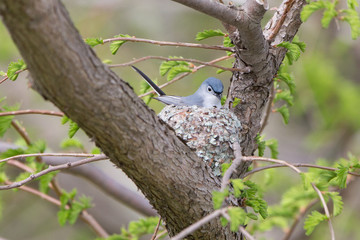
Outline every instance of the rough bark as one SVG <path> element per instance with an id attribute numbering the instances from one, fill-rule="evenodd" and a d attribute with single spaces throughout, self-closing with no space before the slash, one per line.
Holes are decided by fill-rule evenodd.
<path id="1" fill-rule="evenodd" d="M 158 119 L 154 112 L 147 107 L 135 94 L 129 85 L 120 79 L 99 60 L 90 47 L 86 45 L 72 23 L 63 5 L 58 0 L 32 0 L 14 1 L 0 1 L 0 13 L 14 41 L 27 64 L 32 80 L 33 87 L 46 99 L 52 102 L 83 129 L 110 158 L 117 165 L 131 178 L 166 222 L 170 235 L 174 234 L 212 211 L 211 192 L 219 188 L 220 184 L 218 179 L 214 177 L 205 165 L 181 140 L 177 138 L 172 130 Z M 232 239 L 232 234 L 228 228 L 222 228 L 218 220 L 214 220 L 195 233 L 192 238 L 207 239 Z"/>
<path id="2" fill-rule="evenodd" d="M 160 121 L 157 117 L 134 93 L 130 86 L 101 63 L 89 46 L 85 44 L 69 18 L 68 14 L 62 4 L 57 0 L 0 0 L 0 14 L 12 37 L 27 64 L 33 80 L 33 87 L 45 98 L 53 103 L 80 126 L 112 160 L 118 166 L 131 178 L 166 222 L 171 236 L 212 211 L 211 191 L 219 189 L 220 183 L 203 163 L 181 140 L 177 138 L 172 130 Z M 278 42 L 292 39 L 299 25 L 295 24 L 291 25 L 291 18 L 299 21 L 298 10 L 293 9 L 294 2 L 303 4 L 301 0 L 290 0 L 291 4 L 290 8 L 285 7 L 288 18 L 278 24 L 283 15 L 280 10 L 270 22 L 281 27 L 283 23 L 288 23 L 284 28 L 276 29 L 268 27 L 264 38 L 260 25 L 260 21 L 264 13 L 263 6 L 251 0 L 244 6 L 245 15 L 234 9 L 222 6 L 212 6 L 213 1 L 199 0 L 175 0 L 179 2 L 218 18 L 228 24 L 235 26 L 236 30 L 230 35 L 237 47 L 236 67 L 250 66 L 252 70 L 249 74 L 234 73 L 229 91 L 230 100 L 235 97 L 242 100 L 235 110 L 244 127 L 242 145 L 244 155 L 252 155 L 256 148 L 255 137 L 260 128 L 261 115 L 268 97 L 272 80 L 286 52 L 272 47 L 267 35 Z M 239 236 L 232 234 L 228 228 L 222 228 L 218 220 L 214 220 L 192 235 L 192 239 L 238 239 Z M 248 166 L 242 166 L 241 172 L 245 171 Z"/>

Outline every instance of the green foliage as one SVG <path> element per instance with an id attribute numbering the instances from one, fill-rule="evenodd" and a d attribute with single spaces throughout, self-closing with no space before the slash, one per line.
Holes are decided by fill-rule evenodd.
<path id="1" fill-rule="evenodd" d="M 272 158 L 276 159 L 278 155 L 278 141 L 275 139 L 264 140 L 264 136 L 260 136 L 259 133 L 256 137 L 256 142 L 258 146 L 258 155 L 261 157 L 263 157 L 265 152 L 266 147 L 268 147 L 271 153 L 271 158 Z"/>
<path id="2" fill-rule="evenodd" d="M 100 154 L 101 152 L 101 151 L 98 147 L 94 147 L 91 151 L 91 154 Z"/>
<path id="3" fill-rule="evenodd" d="M 17 71 L 24 70 L 25 70 L 27 66 L 26 66 L 25 62 L 21 59 L 20 59 L 16 62 L 11 62 L 8 67 L 7 74 L 10 80 L 15 81 L 17 79 L 18 75 Z"/>
<path id="4" fill-rule="evenodd" d="M 70 138 L 68 139 L 64 139 L 61 143 L 60 147 L 63 149 L 72 148 L 78 148 L 83 150 L 84 148 L 84 147 L 80 140 L 74 138 Z"/>
<path id="5" fill-rule="evenodd" d="M 286 102 L 289 106 L 293 106 L 294 102 L 293 104 L 293 96 L 289 90 L 284 90 L 286 91 L 282 91 L 277 93 L 276 94 L 274 98 L 274 103 L 275 103 L 280 100 L 282 100 Z"/>
<path id="6" fill-rule="evenodd" d="M 78 201 L 74 200 L 77 193 L 76 189 L 74 189 L 70 192 L 63 191 L 61 197 L 60 195 L 60 200 L 61 204 L 60 209 L 58 213 L 58 220 L 60 225 L 63 226 L 67 221 L 71 224 L 75 223 L 78 217 L 81 212 L 82 211 L 91 207 L 92 206 L 91 201 L 91 199 L 85 196 L 81 196 Z"/>
<path id="7" fill-rule="evenodd" d="M 359 14 L 355 9 L 355 7 L 351 8 L 350 8 L 343 11 L 345 13 L 345 17 L 344 15 L 343 20 L 349 23 L 351 29 L 351 33 L 352 39 L 357 39 L 360 35 L 360 19 Z M 354 1 L 352 2 L 356 2 L 356 3 L 358 2 Z"/>
<path id="8" fill-rule="evenodd" d="M 281 106 L 280 108 L 276 108 L 275 111 L 275 112 L 279 112 L 283 118 L 284 123 L 287 124 L 288 124 L 290 115 L 288 107 L 285 105 Z"/>
<path id="9" fill-rule="evenodd" d="M 242 179 L 231 179 L 231 182 L 234 190 L 232 191 L 234 191 L 234 195 L 236 198 L 240 198 L 241 196 L 242 191 L 245 187 L 245 184 L 244 184 Z"/>
<path id="10" fill-rule="evenodd" d="M 283 47 L 287 49 L 286 56 L 289 64 L 291 65 L 296 61 L 299 59 L 301 51 L 302 52 L 304 52 L 305 48 L 304 49 L 305 44 L 296 41 L 295 43 L 285 42 L 283 42 L 277 45 L 279 47 Z"/>
<path id="11" fill-rule="evenodd" d="M 205 30 L 201 32 L 198 32 L 196 36 L 196 40 L 199 41 L 212 37 L 219 36 L 225 36 L 225 32 L 224 34 L 221 30 L 217 29 L 219 30 Z"/>
<path id="12" fill-rule="evenodd" d="M 71 119 L 64 115 L 62 118 L 61 122 L 62 124 L 63 125 L 69 122 L 68 138 L 69 136 L 70 140 L 76 133 L 80 128 L 77 124 L 77 123 L 71 120 Z"/>
<path id="13" fill-rule="evenodd" d="M 118 41 L 113 41 L 110 45 L 110 50 L 113 55 L 115 55 L 119 49 L 123 44 L 127 42 L 128 41 L 122 40 L 116 40 Z M 131 36 L 126 34 L 120 34 L 113 37 L 116 38 L 123 37 L 126 38 L 131 38 Z"/>
<path id="14" fill-rule="evenodd" d="M 3 137 L 4 135 L 11 126 L 12 120 L 13 122 L 14 116 L 12 115 L 8 115 L 10 116 L 1 116 L 0 119 L 0 137 Z M 4 105 L 1 107 L 5 110 L 0 110 L 0 112 L 4 112 L 15 111 L 19 109 L 19 105 L 9 106 Z M 6 98 L 2 98 L 1 100 L 0 98 L 0 102 L 1 102 Z"/>
<path id="15" fill-rule="evenodd" d="M 103 44 L 103 39 L 101 38 L 86 38 L 85 41 L 85 43 L 92 47 L 97 46 L 95 45 Z"/>
<path id="16" fill-rule="evenodd" d="M 8 178 L 5 172 L 1 171 L 0 172 L 0 182 L 1 184 L 5 182 L 7 179 L 8 181 Z M 1 215 L 1 210 L 0 213 Z"/>
<path id="17" fill-rule="evenodd" d="M 139 94 L 144 94 L 148 92 L 151 88 L 151 87 L 147 82 L 143 81 L 140 84 L 140 89 Z M 146 105 L 148 105 L 152 99 L 154 95 L 155 94 L 150 94 L 146 96 L 143 98 L 143 102 L 144 101 Z M 153 83 L 157 84 L 157 80 L 156 79 L 152 81 L 155 82 Z"/>
<path id="18" fill-rule="evenodd" d="M 48 173 L 38 178 L 39 182 L 39 188 L 40 192 L 47 194 L 49 190 L 49 184 L 53 179 L 59 171 L 54 171 L 49 173 Z"/>
<path id="19" fill-rule="evenodd" d="M 305 219 L 304 228 L 306 231 L 306 235 L 308 236 L 312 233 L 316 226 L 322 222 L 322 221 L 327 220 L 327 219 L 326 215 L 322 214 L 317 211 L 312 211 L 310 215 Z"/>
<path id="20" fill-rule="evenodd" d="M 184 61 L 165 61 L 161 63 L 160 68 L 160 75 L 163 76 L 167 74 L 167 81 L 171 81 L 176 76 L 181 73 L 187 72 L 191 72 L 192 71 L 189 66 L 189 63 Z M 169 58 L 182 58 L 180 57 L 175 57 L 169 56 Z"/>
<path id="21" fill-rule="evenodd" d="M 240 226 L 245 224 L 245 222 L 247 215 L 243 208 L 237 207 L 230 207 L 227 212 L 230 217 L 230 227 L 231 231 L 236 232 L 237 232 Z"/>
<path id="22" fill-rule="evenodd" d="M 342 212 L 343 208 L 343 203 L 342 198 L 339 194 L 338 192 L 328 192 L 328 194 L 331 198 L 333 202 L 333 216 L 337 216 Z"/>
<path id="23" fill-rule="evenodd" d="M 143 236 L 149 234 L 153 234 L 157 225 L 159 221 L 159 217 L 147 217 L 149 218 L 144 218 L 140 219 L 137 221 L 131 221 L 129 224 L 128 229 L 122 228 L 121 230 L 121 234 L 116 234 L 112 235 L 107 238 L 98 238 L 95 240 L 137 240 L 141 238 Z M 163 231 L 164 227 L 160 225 L 159 230 L 159 231 Z M 162 236 L 165 237 L 166 235 Z"/>
<path id="24" fill-rule="evenodd" d="M 221 163 L 221 167 L 222 177 L 224 175 L 227 170 L 231 165 L 231 163 L 223 163 L 222 165 Z"/>
<path id="25" fill-rule="evenodd" d="M 230 190 L 226 189 L 225 190 L 221 192 L 222 191 L 213 191 L 212 194 L 212 200 L 214 205 L 214 209 L 218 209 L 221 208 L 222 205 L 224 200 L 225 200 L 225 198 L 229 196 L 229 191 Z"/>

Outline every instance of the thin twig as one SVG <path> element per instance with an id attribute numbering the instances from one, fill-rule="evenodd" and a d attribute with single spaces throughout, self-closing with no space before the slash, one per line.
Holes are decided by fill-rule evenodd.
<path id="1" fill-rule="evenodd" d="M 314 199 L 304 208 L 300 209 L 300 210 L 299 214 L 295 217 L 294 221 L 290 228 L 286 233 L 283 239 L 281 240 L 289 240 L 297 225 L 300 221 L 305 215 L 307 211 L 317 203 L 318 203 L 319 199 Z"/>
<path id="2" fill-rule="evenodd" d="M 171 240 L 180 240 L 192 233 L 198 229 L 205 224 L 214 219 L 222 214 L 222 212 L 226 210 L 228 208 L 224 208 L 216 210 L 215 211 L 208 215 L 196 222 L 189 226 L 173 237 L 172 236 Z"/>
<path id="3" fill-rule="evenodd" d="M 50 166 L 46 169 L 35 174 L 30 175 L 30 177 L 18 182 L 14 182 L 13 184 L 0 186 L 0 190 L 6 190 L 19 187 L 33 180 L 46 174 L 51 172 L 69 168 L 78 166 L 92 162 L 97 161 L 104 160 L 108 158 L 106 155 L 101 154 L 94 157 L 84 159 L 77 161 L 55 166 Z"/>
<path id="4" fill-rule="evenodd" d="M 5 162 L 9 160 L 14 159 L 30 157 L 39 157 L 48 156 L 65 157 L 91 157 L 100 156 L 102 155 L 92 154 L 74 153 L 36 153 L 32 154 L 23 154 L 14 156 L 0 160 L 0 164 L 1 162 Z"/>
<path id="5" fill-rule="evenodd" d="M 334 229 L 332 225 L 332 223 L 330 213 L 325 200 L 322 193 L 321 192 L 316 186 L 314 183 L 311 183 L 312 186 L 318 195 L 322 204 L 326 215 L 328 219 L 328 223 L 331 236 L 331 240 L 335 240 L 335 236 Z"/>
<path id="6" fill-rule="evenodd" d="M 165 230 L 161 232 L 156 236 L 157 237 L 153 240 L 158 240 L 159 239 L 168 232 L 166 231 L 168 230 Z"/>
<path id="7" fill-rule="evenodd" d="M 242 156 L 240 143 L 236 142 L 232 145 L 235 157 L 235 158 L 230 166 L 226 171 L 222 179 L 221 186 L 221 191 L 224 191 L 227 185 L 229 184 L 230 178 L 234 171 L 238 168 L 242 161 Z"/>
<path id="8" fill-rule="evenodd" d="M 207 49 L 218 50 L 234 52 L 234 49 L 230 47 L 226 47 L 219 45 L 211 45 L 201 44 L 189 43 L 179 42 L 159 41 L 154 40 L 132 37 L 119 37 L 115 38 L 105 39 L 104 38 L 103 43 L 118 41 L 141 42 L 146 43 L 162 46 L 172 46 L 185 47 L 198 48 Z"/>
<path id="9" fill-rule="evenodd" d="M 260 127 L 259 134 L 261 134 L 262 133 L 264 129 L 268 122 L 269 116 L 270 116 L 273 103 L 274 95 L 275 95 L 274 92 L 275 91 L 274 84 L 271 85 L 273 85 L 270 91 L 268 101 L 267 107 L 262 119 L 260 123 L 261 129 Z"/>
<path id="10" fill-rule="evenodd" d="M 248 233 L 242 225 L 241 227 L 240 225 L 239 230 L 243 235 L 244 236 L 245 236 L 247 240 L 255 240 L 255 239 L 249 232 Z"/>
<path id="11" fill-rule="evenodd" d="M 235 71 L 242 72 L 246 72 L 249 70 L 246 68 L 242 69 L 238 68 L 229 68 L 214 64 L 194 59 L 180 58 L 170 58 L 159 56 L 147 56 L 125 63 L 121 64 L 117 64 L 107 65 L 111 68 L 118 67 L 130 66 L 136 63 L 150 59 L 157 59 L 167 61 L 184 61 L 213 67 L 221 69 L 228 71 L 235 72 Z"/>
<path id="12" fill-rule="evenodd" d="M 4 78 L 0 80 L 0 84 L 7 80 L 8 79 L 10 78 L 7 76 L 5 77 Z M 16 70 L 15 74 L 18 74 L 22 72 L 28 70 L 26 69 L 22 69 L 17 71 Z"/>
<path id="13" fill-rule="evenodd" d="M 31 145 L 31 141 L 26 131 L 21 125 L 16 122 L 17 121 L 12 120 L 11 123 L 12 126 L 19 134 L 25 141 L 27 145 Z"/>
<path id="14" fill-rule="evenodd" d="M 244 175 L 244 178 L 252 174 L 265 170 L 273 168 L 286 167 L 287 167 L 286 165 L 282 164 L 275 164 L 266 166 L 256 168 L 248 172 Z M 293 166 L 297 167 L 301 167 L 314 168 L 326 170 L 331 171 L 335 171 L 338 169 L 330 167 L 322 166 L 311 164 L 298 163 L 294 163 Z M 352 172 L 348 172 L 348 174 L 358 177 L 360 177 L 360 174 L 358 173 Z"/>
<path id="15" fill-rule="evenodd" d="M 300 173 L 301 173 L 301 170 L 300 170 L 296 167 L 291 164 L 286 162 L 286 161 L 275 159 L 262 157 L 252 156 L 244 156 L 242 159 L 245 161 L 258 161 L 271 162 L 281 164 L 286 166 L 294 170 L 295 172 Z"/>
<path id="16" fill-rule="evenodd" d="M 32 114 L 36 114 L 49 115 L 62 117 L 64 114 L 62 112 L 58 112 L 45 110 L 35 110 L 30 109 L 26 110 L 22 110 L 6 112 L 0 112 L 0 117 L 2 116 L 17 115 Z"/>
<path id="17" fill-rule="evenodd" d="M 160 226 L 162 220 L 160 216 L 159 219 L 159 220 L 152 236 L 150 240 L 155 240 Z"/>
<path id="18" fill-rule="evenodd" d="M 159 87 L 159 88 L 163 88 L 185 77 L 192 73 L 193 73 L 207 66 L 205 65 L 200 65 L 191 70 L 193 71 L 192 72 L 188 72 L 181 74 L 180 75 L 176 77 L 172 80 L 160 86 Z M 207 63 L 214 63 L 229 59 L 233 57 L 233 55 L 229 55 L 231 56 L 224 56 L 213 60 Z M 151 91 L 146 93 L 138 96 L 141 98 L 151 94 L 156 93 L 153 91 Z"/>

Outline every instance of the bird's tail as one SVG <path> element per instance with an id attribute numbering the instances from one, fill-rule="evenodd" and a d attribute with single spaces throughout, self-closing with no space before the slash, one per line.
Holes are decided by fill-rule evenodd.
<path id="1" fill-rule="evenodd" d="M 166 95 L 152 80 L 140 70 L 134 66 L 131 66 L 135 71 L 141 75 L 144 79 L 152 88 L 159 96 L 164 96 Z"/>

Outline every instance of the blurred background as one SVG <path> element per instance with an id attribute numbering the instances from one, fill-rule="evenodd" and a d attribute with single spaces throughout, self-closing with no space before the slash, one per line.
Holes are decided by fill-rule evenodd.
<path id="1" fill-rule="evenodd" d="M 318 11 L 301 28 L 298 35 L 307 45 L 306 51 L 290 69 L 297 86 L 294 106 L 290 110 L 290 122 L 285 126 L 279 113 L 271 114 L 269 122 L 264 132 L 265 139 L 276 138 L 279 143 L 279 159 L 295 163 L 305 162 L 314 163 L 320 158 L 332 161 L 345 156 L 350 152 L 356 156 L 360 155 L 360 73 L 360 41 L 351 39 L 350 28 L 347 24 L 331 22 L 329 29 L 321 29 L 321 15 Z M 173 2 L 158 0 L 147 1 L 105 0 L 101 1 L 87 0 L 65 0 L 64 3 L 83 38 L 94 37 L 110 38 L 118 34 L 127 34 L 141 38 L 179 42 L 195 42 L 195 33 L 208 29 L 224 29 L 219 21 Z M 79 220 L 74 226 L 59 227 L 56 216 L 58 208 L 43 200 L 22 191 L 10 191 L 0 191 L 0 197 L 4 207 L 0 216 L 0 238 L 17 240 L 24 239 L 32 240 L 55 239 L 92 239 L 96 237 L 93 231 Z M 131 221 L 141 218 L 140 214 L 124 206 L 83 179 L 70 175 L 60 173 L 58 177 L 60 185 L 68 191 L 77 187 L 79 195 L 84 194 L 91 197 L 95 206 L 88 211 L 111 233 L 117 233 Z M 123 45 L 115 56 L 110 54 L 109 44 L 96 46 L 94 50 L 102 60 L 109 60 L 114 64 L 127 62 L 135 58 L 146 56 L 179 56 L 207 61 L 224 56 L 224 52 L 220 51 L 158 46 L 142 43 L 128 43 Z M 41 115 L 25 115 L 16 117 L 26 128 L 31 139 L 36 140 L 42 139 L 46 141 L 50 152 L 63 152 L 60 146 L 61 141 L 67 138 L 68 126 L 61 125 L 61 118 Z M 343 193 L 345 204 L 343 213 L 333 220 L 338 239 L 360 239 L 360 229 L 356 226 L 360 224 L 359 181 L 355 181 Z M 34 91 L 28 87 L 27 73 L 25 72 L 14 82 L 8 80 L 0 85 L 0 98 L 6 96 L 6 105 L 21 104 L 20 109 L 37 109 L 58 110 L 50 103 L 45 101 Z M 216 75 L 216 68 L 205 68 L 163 89 L 167 94 L 186 95 L 193 93 L 204 79 L 210 76 L 216 76 L 228 87 L 231 74 L 227 72 Z M 280 201 L 281 195 L 290 185 L 300 183 L 300 178 L 294 175 L 287 169 L 276 169 L 277 175 L 264 193 L 270 205 Z M 0 21 L 0 70 L 6 71 L 8 63 L 21 58 L 6 29 Z M 118 169 L 109 162 L 92 163 L 100 168 L 115 180 L 136 192 L 136 186 Z M 166 83 L 166 77 L 161 77 L 159 73 L 160 60 L 150 60 L 135 64 L 152 79 L 157 79 L 159 84 Z M 138 94 L 142 79 L 129 66 L 113 69 L 123 80 L 128 81 Z M 321 225 L 310 238 L 304 236 L 301 223 L 292 239 L 329 239 L 326 223 Z M 15 131 L 10 130 L 0 141 L 16 143 L 19 138 Z M 89 151 L 93 145 L 81 130 L 75 137 L 83 142 Z M 164 106 L 156 101 L 151 101 L 149 106 L 157 113 Z M 212 38 L 203 42 L 207 44 L 222 44 L 222 38 Z M 269 235 L 265 239 L 278 239 L 280 232 L 276 230 Z M 275 11 L 269 10 L 264 20 L 264 25 Z M 231 68 L 232 59 L 221 64 Z M 277 7 L 280 1 L 272 1 L 270 7 Z"/>

